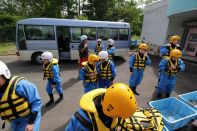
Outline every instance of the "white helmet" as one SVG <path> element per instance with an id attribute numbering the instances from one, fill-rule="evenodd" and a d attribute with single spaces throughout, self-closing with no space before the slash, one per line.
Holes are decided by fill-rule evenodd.
<path id="1" fill-rule="evenodd" d="M 100 59 L 105 59 L 107 62 L 108 58 L 108 54 L 107 51 L 101 51 L 100 53 L 99 51 L 98 57 L 99 55 Z"/>
<path id="2" fill-rule="evenodd" d="M 0 61 L 0 75 L 5 75 L 3 76 L 7 79 L 10 79 L 11 78 L 11 74 L 10 71 L 4 62 Z"/>
<path id="3" fill-rule="evenodd" d="M 108 39 L 108 44 L 110 45 L 114 45 L 114 40 L 112 39 Z"/>
<path id="4" fill-rule="evenodd" d="M 101 39 L 97 39 L 97 42 L 101 42 L 102 40 Z"/>
<path id="5" fill-rule="evenodd" d="M 46 59 L 50 61 L 48 62 L 51 62 L 53 58 L 53 54 L 50 52 L 44 52 L 43 54 L 42 52 L 41 58 L 42 60 Z"/>
<path id="6" fill-rule="evenodd" d="M 87 40 L 88 37 L 86 35 L 82 35 L 80 38 L 81 41 Z"/>

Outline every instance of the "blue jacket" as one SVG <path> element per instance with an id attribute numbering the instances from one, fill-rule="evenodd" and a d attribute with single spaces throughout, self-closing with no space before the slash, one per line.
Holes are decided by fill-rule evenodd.
<path id="1" fill-rule="evenodd" d="M 18 96 L 26 98 L 26 99 L 30 105 L 30 109 L 32 113 L 37 113 L 41 112 L 42 103 L 42 99 L 40 97 L 36 86 L 32 83 L 26 80 L 23 79 L 21 80 L 17 83 L 15 91 L 16 91 L 16 93 Z M 0 94 L 0 99 L 2 98 L 3 94 Z M 20 119 L 18 118 L 13 120 L 12 121 L 18 120 L 16 119 Z"/>
<path id="2" fill-rule="evenodd" d="M 55 65 L 51 66 L 51 68 L 53 72 L 53 78 L 51 79 L 52 81 L 52 83 L 62 82 L 62 80 L 60 76 L 60 72 L 59 67 L 58 65 Z"/>
<path id="3" fill-rule="evenodd" d="M 116 48 L 114 46 L 109 49 L 106 49 L 107 53 L 110 55 L 115 54 Z"/>
<path id="4" fill-rule="evenodd" d="M 167 46 L 169 44 L 164 44 L 166 45 L 162 45 L 160 49 L 160 52 L 162 56 L 169 56 L 170 51 Z M 175 47 L 183 52 L 181 53 L 184 54 L 184 50 L 183 50 L 179 47 Z"/>
<path id="5" fill-rule="evenodd" d="M 161 59 L 163 60 L 159 63 L 159 67 L 160 71 L 163 71 L 169 68 L 168 61 L 167 59 Z M 179 58 L 178 61 L 178 67 L 180 71 L 184 71 L 185 69 L 185 65 L 183 61 Z"/>

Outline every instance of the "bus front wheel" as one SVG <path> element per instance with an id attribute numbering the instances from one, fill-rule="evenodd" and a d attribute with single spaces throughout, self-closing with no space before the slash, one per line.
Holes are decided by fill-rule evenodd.
<path id="1" fill-rule="evenodd" d="M 31 59 L 33 63 L 40 64 L 42 63 L 41 56 L 41 54 L 44 52 L 36 52 L 33 54 L 32 55 Z"/>

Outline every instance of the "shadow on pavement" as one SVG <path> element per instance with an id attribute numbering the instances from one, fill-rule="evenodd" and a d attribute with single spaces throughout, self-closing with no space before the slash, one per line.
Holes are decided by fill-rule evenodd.
<path id="1" fill-rule="evenodd" d="M 66 126 L 68 125 L 69 121 L 69 119 L 66 123 L 59 127 L 54 130 L 55 131 L 64 131 Z"/>
<path id="2" fill-rule="evenodd" d="M 10 63 L 7 63 L 7 65 L 13 74 L 17 74 L 30 73 L 38 72 L 42 72 L 42 65 L 36 65 L 29 61 L 14 61 Z"/>
<path id="3" fill-rule="evenodd" d="M 79 69 L 79 65 L 77 60 L 61 60 L 59 61 L 60 71 L 73 70 L 78 70 Z"/>
<path id="4" fill-rule="evenodd" d="M 53 103 L 53 104 L 46 108 L 44 104 L 41 109 L 41 114 L 43 117 L 46 113 L 47 112 L 54 108 L 54 107 L 58 105 L 58 104 Z"/>
<path id="5" fill-rule="evenodd" d="M 71 87 L 75 84 L 80 81 L 78 78 L 70 78 L 67 82 L 63 83 L 62 88 L 64 90 L 65 90 Z"/>
<path id="6" fill-rule="evenodd" d="M 126 62 L 127 62 L 124 58 L 117 56 L 116 56 L 114 60 L 115 66 L 119 66 L 125 63 Z"/>
<path id="7" fill-rule="evenodd" d="M 38 72 L 42 73 L 43 72 L 43 68 L 42 64 L 35 64 L 30 61 L 22 61 L 16 60 L 18 61 L 12 61 L 14 62 L 7 63 L 7 65 L 14 75 L 15 74 L 31 73 L 40 73 Z M 77 61 L 65 60 L 63 60 L 59 62 L 60 69 L 60 73 L 61 71 L 72 70 L 70 69 L 74 70 L 78 70 L 78 65 Z"/>

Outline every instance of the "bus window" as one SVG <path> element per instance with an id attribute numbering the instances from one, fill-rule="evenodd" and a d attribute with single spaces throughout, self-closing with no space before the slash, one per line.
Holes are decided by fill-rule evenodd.
<path id="1" fill-rule="evenodd" d="M 103 40 L 113 39 L 114 40 L 118 40 L 118 29 L 114 29 L 110 28 L 111 29 L 107 28 L 98 28 L 98 38 L 101 38 Z"/>
<path id="2" fill-rule="evenodd" d="M 18 44 L 19 50 L 26 50 L 27 48 L 26 47 L 25 38 L 23 30 L 23 26 L 22 25 L 18 25 Z"/>
<path id="3" fill-rule="evenodd" d="M 83 34 L 88 36 L 88 40 L 96 40 L 96 28 L 89 28 L 85 27 L 84 29 L 83 27 Z"/>
<path id="4" fill-rule="evenodd" d="M 72 41 L 80 41 L 80 36 L 82 35 L 81 31 L 82 33 L 82 28 L 78 27 L 72 27 Z"/>
<path id="5" fill-rule="evenodd" d="M 128 40 L 128 29 L 120 29 L 119 32 L 119 40 Z"/>
<path id="6" fill-rule="evenodd" d="M 26 25 L 25 27 L 25 31 L 26 39 L 29 40 L 55 40 L 54 29 L 54 27 L 52 26 L 46 26 L 30 25 Z"/>

